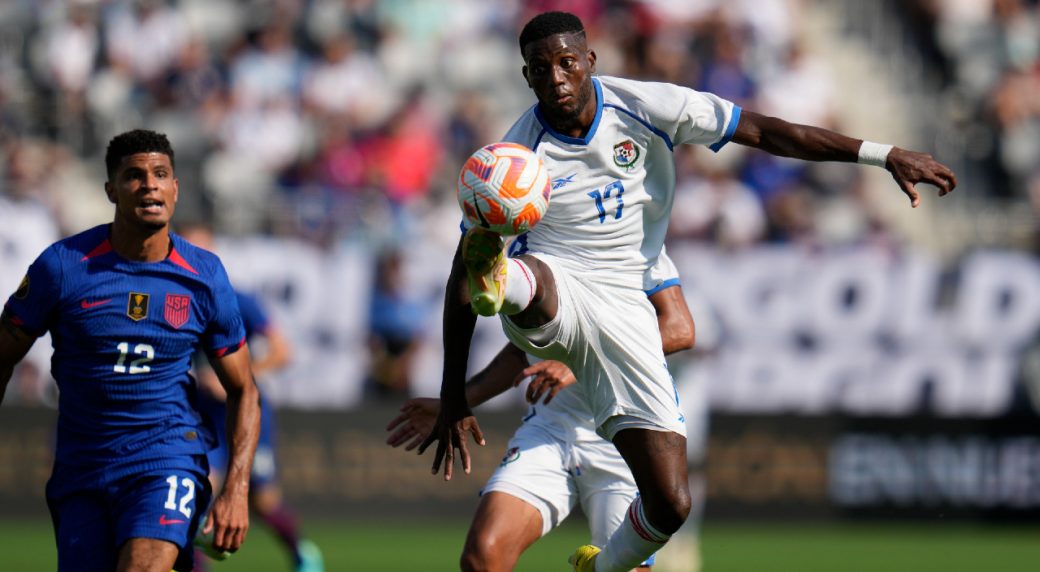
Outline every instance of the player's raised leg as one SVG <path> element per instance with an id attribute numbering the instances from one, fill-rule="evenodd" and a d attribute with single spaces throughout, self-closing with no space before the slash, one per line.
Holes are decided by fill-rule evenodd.
<path id="1" fill-rule="evenodd" d="M 556 293 L 551 271 L 546 265 L 533 256 L 507 258 L 505 254 L 505 240 L 501 235 L 474 226 L 464 235 L 460 249 L 461 260 L 466 272 L 471 307 L 476 314 L 490 316 L 500 313 L 507 315 L 521 327 L 536 327 L 546 324 L 554 318 L 556 313 Z"/>
<path id="2" fill-rule="evenodd" d="M 468 532 L 460 564 L 463 571 L 471 572 L 486 571 L 508 571 L 513 569 L 522 553 L 542 536 L 543 528 L 541 513 L 530 504 L 523 500 L 507 493 L 492 491 L 482 496 L 481 500 Z"/>

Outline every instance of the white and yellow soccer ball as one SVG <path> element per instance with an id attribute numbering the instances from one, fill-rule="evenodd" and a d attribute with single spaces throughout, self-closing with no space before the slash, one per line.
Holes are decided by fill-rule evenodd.
<path id="1" fill-rule="evenodd" d="M 519 144 L 501 142 L 485 146 L 473 153 L 465 163 L 460 173 L 457 188 L 457 199 L 469 226 L 478 226 L 503 235 L 517 235 L 528 231 L 538 223 L 548 208 L 551 188 L 549 174 L 543 162 L 531 149 Z"/>

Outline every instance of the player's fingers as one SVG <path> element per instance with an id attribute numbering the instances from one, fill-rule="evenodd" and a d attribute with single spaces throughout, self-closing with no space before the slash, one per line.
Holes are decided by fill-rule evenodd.
<path id="1" fill-rule="evenodd" d="M 550 362 L 546 361 L 543 361 L 530 365 L 521 371 L 521 376 L 526 377 L 536 375 L 542 372 L 549 366 Z"/>
<path id="2" fill-rule="evenodd" d="M 202 530 L 202 535 L 208 535 L 213 531 L 214 527 L 214 520 L 212 517 L 212 513 L 205 519 L 205 523 Z"/>
<path id="3" fill-rule="evenodd" d="M 455 445 L 449 445 L 446 449 L 444 457 L 444 461 L 445 465 L 444 470 L 444 481 L 450 481 L 453 475 L 454 453 Z"/>
<path id="4" fill-rule="evenodd" d="M 462 463 L 462 466 L 465 474 L 470 474 L 471 470 L 471 461 L 465 436 L 463 434 L 459 440 L 459 452 Z"/>
<path id="5" fill-rule="evenodd" d="M 545 397 L 544 402 L 545 405 L 548 405 L 555 396 L 559 393 L 563 386 L 559 384 L 555 384 L 548 393 Z"/>
<path id="6" fill-rule="evenodd" d="M 528 403 L 533 403 L 537 400 L 534 398 L 545 381 L 545 378 L 539 375 L 534 378 L 528 385 L 525 394 L 525 398 Z"/>
<path id="7" fill-rule="evenodd" d="M 410 451 L 415 449 L 424 439 L 424 435 L 418 433 L 412 440 L 405 448 L 405 451 Z"/>
<path id="8" fill-rule="evenodd" d="M 248 523 L 244 523 L 242 527 L 240 527 L 236 535 L 236 543 L 235 548 L 236 550 L 242 546 L 245 542 L 247 537 L 248 529 Z"/>
<path id="9" fill-rule="evenodd" d="M 394 432 L 391 436 L 387 438 L 386 443 L 395 448 L 415 436 L 417 432 L 412 427 L 408 426 L 409 427 L 403 427 Z"/>
<path id="10" fill-rule="evenodd" d="M 471 432 L 476 443 L 483 447 L 486 443 L 486 441 L 479 425 L 474 422 L 472 427 Z"/>
<path id="11" fill-rule="evenodd" d="M 445 454 L 445 444 L 444 440 L 439 440 L 432 468 L 432 474 L 436 475 L 439 473 L 441 464 Z M 423 446 L 420 450 L 419 454 L 421 454 L 429 444 L 429 440 L 423 444 Z"/>
<path id="12" fill-rule="evenodd" d="M 945 194 L 945 190 L 948 183 L 945 179 L 941 177 L 936 173 L 932 172 L 928 172 L 919 177 L 919 182 L 922 182 L 930 184 L 938 188 L 940 192 L 940 195 Z"/>
<path id="13" fill-rule="evenodd" d="M 935 182 L 932 183 L 940 189 L 939 196 L 943 196 L 951 191 L 952 191 L 952 181 L 941 173 L 936 173 L 934 176 Z"/>
<path id="14" fill-rule="evenodd" d="M 386 427 L 387 432 L 394 429 L 394 428 L 403 423 L 408 419 L 408 414 L 402 413 L 396 416 L 390 421 Z"/>
<path id="15" fill-rule="evenodd" d="M 217 523 L 215 527 L 213 538 L 213 546 L 219 550 L 226 550 L 226 527 L 221 523 Z"/>
<path id="16" fill-rule="evenodd" d="M 425 439 L 418 450 L 418 454 L 423 454 L 428 447 L 434 442 L 432 441 L 438 440 L 438 435 L 436 431 L 432 431 Z M 435 473 L 437 472 L 436 467 L 433 472 Z"/>
<path id="17" fill-rule="evenodd" d="M 515 376 L 513 383 L 513 387 L 517 387 L 521 384 L 523 380 L 527 378 L 528 376 L 523 373 L 525 372 L 521 372 Z"/>
<path id="18" fill-rule="evenodd" d="M 550 382 L 543 380 L 538 386 L 532 389 L 529 385 L 528 394 L 528 402 L 532 404 L 536 404 L 546 392 L 549 388 Z"/>
<path id="19" fill-rule="evenodd" d="M 906 194 L 910 200 L 912 208 L 916 208 L 920 203 L 920 197 L 914 186 L 914 183 L 908 180 L 903 179 L 899 181 L 904 194 Z"/>

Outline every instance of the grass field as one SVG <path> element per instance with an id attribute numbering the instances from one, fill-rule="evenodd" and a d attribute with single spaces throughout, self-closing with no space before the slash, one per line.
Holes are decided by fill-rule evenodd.
<path id="1" fill-rule="evenodd" d="M 790 571 L 895 572 L 958 572 L 1040 570 L 1040 526 L 1008 527 L 938 524 L 852 524 L 830 525 L 777 524 L 752 525 L 720 523 L 707 526 L 702 537 L 704 572 Z M 324 549 L 328 572 L 371 571 L 399 572 L 457 570 L 457 557 L 466 528 L 465 521 L 384 523 L 307 522 L 307 534 Z M 53 541 L 49 521 L 16 522 L 0 520 L 0 569 L 35 572 L 55 569 Z M 564 526 L 537 543 L 522 559 L 517 570 L 529 572 L 567 571 L 566 556 L 586 537 L 580 524 Z M 211 572 L 281 572 L 291 569 L 270 535 L 259 527 L 252 532 L 248 547 L 226 562 L 211 564 Z"/>

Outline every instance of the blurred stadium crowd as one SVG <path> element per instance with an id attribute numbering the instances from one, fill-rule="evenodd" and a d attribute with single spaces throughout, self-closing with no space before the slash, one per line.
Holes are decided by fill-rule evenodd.
<path id="1" fill-rule="evenodd" d="M 26 266 L 48 242 L 111 218 L 102 189 L 104 145 L 113 134 L 139 125 L 168 133 L 175 148 L 182 193 L 175 222 L 208 221 L 221 235 L 293 238 L 327 252 L 348 243 L 378 254 L 366 270 L 376 285 L 370 330 L 394 356 L 408 356 L 418 308 L 392 294 L 401 272 L 399 252 L 418 240 L 435 242 L 450 255 L 457 237 L 454 177 L 468 153 L 499 136 L 534 99 L 522 81 L 516 33 L 533 12 L 559 8 L 577 13 L 588 26 L 600 73 L 674 82 L 718 94 L 748 108 L 800 122 L 843 129 L 842 93 L 856 87 L 839 83 L 821 43 L 806 41 L 805 28 L 820 7 L 843 2 L 783 0 L 504 0 L 10 0 L 0 4 L 0 250 L 3 287 L 11 291 Z M 964 148 L 942 147 L 942 128 L 926 129 L 918 147 L 952 154 L 941 157 L 955 165 L 980 165 L 968 197 L 1040 206 L 1040 14 L 1036 0 L 918 0 L 877 2 L 889 24 L 907 27 L 913 49 L 936 74 L 918 78 L 937 104 L 934 122 L 956 129 Z M 798 163 L 732 149 L 714 156 L 701 148 L 678 152 L 679 178 L 671 241 L 702 241 L 729 249 L 775 241 L 802 244 L 902 243 L 859 169 Z M 408 386 L 390 373 L 382 385 L 406 392 Z"/>

